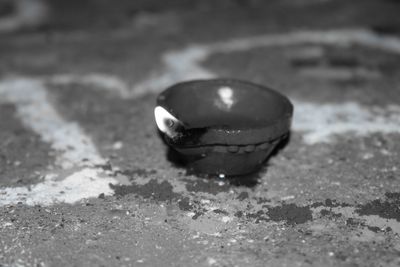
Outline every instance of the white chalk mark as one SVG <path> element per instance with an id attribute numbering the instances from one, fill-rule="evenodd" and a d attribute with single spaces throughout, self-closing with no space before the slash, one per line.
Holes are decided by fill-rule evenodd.
<path id="1" fill-rule="evenodd" d="M 21 29 L 25 27 L 36 27 L 42 25 L 46 20 L 48 16 L 48 8 L 45 2 L 41 0 L 16 0 L 12 2 L 15 7 L 15 11 L 11 14 L 0 19 L 0 33 L 4 33 L 13 32 Z"/>
<path id="2" fill-rule="evenodd" d="M 214 78 L 216 75 L 201 66 L 200 63 L 209 56 L 209 52 L 207 48 L 203 46 L 193 45 L 180 51 L 167 52 L 162 59 L 167 71 L 163 73 L 157 73 L 152 75 L 144 81 L 134 86 L 131 97 L 139 97 L 148 93 L 155 93 L 160 92 L 167 87 L 179 81 L 186 80 L 206 78 Z"/>
<path id="3" fill-rule="evenodd" d="M 392 105 L 386 108 L 376 107 L 364 107 L 354 102 L 349 102 L 337 104 L 326 104 L 309 103 L 298 101 L 294 101 L 295 110 L 293 124 L 293 129 L 304 133 L 303 138 L 306 143 L 311 144 L 322 142 L 328 142 L 332 140 L 332 136 L 350 132 L 357 135 L 364 136 L 374 132 L 383 133 L 400 133 L 400 106 Z"/>
<path id="4" fill-rule="evenodd" d="M 396 37 L 391 37 L 379 35 L 371 31 L 363 29 L 343 29 L 341 30 L 309 31 L 300 31 L 289 33 L 275 34 L 232 40 L 232 41 L 217 43 L 210 46 L 211 53 L 227 53 L 247 50 L 260 47 L 277 46 L 286 46 L 302 44 L 317 44 L 346 46 L 359 45 L 394 53 L 400 54 L 400 39 Z"/>
<path id="5" fill-rule="evenodd" d="M 44 80 L 51 84 L 62 85 L 78 84 L 89 85 L 94 87 L 94 89 L 103 90 L 109 91 L 117 95 L 122 98 L 127 98 L 130 96 L 129 87 L 123 80 L 115 76 L 106 74 L 94 73 L 81 75 L 75 74 L 58 74 L 47 77 L 44 77 Z"/>
<path id="6" fill-rule="evenodd" d="M 227 53 L 245 51 L 260 47 L 281 46 L 286 46 L 303 44 L 348 46 L 355 45 L 364 46 L 397 54 L 400 54 L 400 39 L 395 37 L 382 36 L 364 29 L 344 29 L 342 30 L 310 31 L 302 31 L 279 34 L 271 34 L 259 36 L 243 38 L 208 44 L 194 44 L 177 51 L 168 51 L 162 57 L 162 61 L 165 67 L 163 71 L 152 74 L 150 77 L 130 88 L 128 84 L 121 79 L 115 76 L 104 74 L 95 73 L 83 75 L 71 74 L 60 74 L 45 78 L 49 83 L 62 84 L 74 84 L 72 83 L 93 85 L 98 89 L 104 89 L 112 91 L 123 98 L 135 98 L 150 93 L 156 93 L 177 82 L 184 80 L 213 78 L 218 76 L 201 64 L 215 53 Z M 377 77 L 377 73 L 366 73 L 365 70 L 355 70 L 354 75 L 369 76 Z M 337 75 L 344 79 L 350 74 L 347 70 L 346 72 L 328 73 L 326 75 Z M 312 53 L 318 55 L 322 52 L 314 47 Z"/>
<path id="7" fill-rule="evenodd" d="M 131 95 L 138 96 L 148 93 L 153 93 L 158 92 L 175 83 L 183 80 L 196 79 L 204 79 L 216 77 L 217 75 L 200 64 L 216 53 L 228 53 L 245 51 L 260 47 L 285 46 L 304 44 L 331 45 L 346 46 L 357 45 L 364 46 L 397 54 L 400 54 L 400 39 L 395 37 L 382 36 L 364 29 L 344 29 L 342 30 L 308 31 L 301 31 L 279 34 L 272 34 L 242 38 L 202 45 L 197 44 L 189 46 L 178 51 L 170 51 L 165 53 L 162 60 L 166 70 L 162 73 L 156 73 L 134 87 Z"/>
<path id="8" fill-rule="evenodd" d="M 69 122 L 62 118 L 50 103 L 47 97 L 47 91 L 43 84 L 38 80 L 23 78 L 15 78 L 1 81 L 0 82 L 0 97 L 3 101 L 7 101 L 15 104 L 18 116 L 27 127 L 30 128 L 40 136 L 44 142 L 48 142 L 54 150 L 61 152 L 56 162 L 65 168 L 75 166 L 85 166 L 98 164 L 102 164 L 106 161 L 101 157 L 92 141 L 75 122 Z"/>
<path id="9" fill-rule="evenodd" d="M 112 189 L 109 186 L 110 183 L 115 184 L 118 182 L 113 178 L 107 177 L 102 169 L 96 167 L 97 164 L 103 164 L 107 161 L 101 157 L 92 141 L 76 123 L 67 121 L 56 111 L 47 98 L 47 91 L 43 82 L 34 79 L 24 78 L 14 78 L 0 81 L 0 99 L 14 104 L 16 108 L 17 115 L 25 126 L 31 129 L 39 135 L 44 142 L 48 142 L 54 150 L 59 153 L 56 163 L 65 169 L 78 168 L 78 171 L 66 177 L 58 177 L 58 175 L 47 174 L 44 182 L 39 183 L 30 187 L 10 187 L 0 188 L 0 205 L 14 204 L 20 202 L 30 205 L 40 204 L 41 205 L 49 205 L 62 202 L 69 203 L 73 203 L 82 199 L 91 197 L 95 197 L 102 193 L 109 195 L 113 193 Z"/>
<path id="10" fill-rule="evenodd" d="M 177 82 L 184 80 L 213 78 L 218 76 L 201 64 L 215 53 L 229 53 L 249 50 L 254 48 L 276 46 L 286 46 L 302 44 L 329 45 L 345 46 L 358 45 L 393 53 L 400 54 L 400 39 L 395 37 L 382 36 L 363 29 L 344 29 L 342 30 L 308 31 L 302 31 L 280 34 L 272 34 L 238 39 L 202 45 L 195 44 L 178 51 L 166 52 L 162 59 L 166 70 L 162 73 L 156 73 L 133 88 L 132 96 L 136 97 L 148 93 L 156 93 Z M 398 106 L 393 106 L 392 111 L 379 110 L 371 111 L 356 103 L 334 104 L 314 104 L 297 101 L 295 107 L 294 130 L 305 132 L 304 140 L 308 143 L 328 142 L 332 135 L 350 132 L 361 135 L 366 135 L 373 132 L 394 133 L 400 133 L 399 115 Z M 364 75 L 366 73 L 357 73 Z"/>
<path id="11" fill-rule="evenodd" d="M 56 175 L 48 175 L 44 182 L 29 187 L 18 187 L 0 188 L 0 206 L 14 204 L 21 202 L 27 205 L 34 205 L 38 204 L 43 205 L 51 205 L 57 203 L 74 203 L 83 199 L 92 197 L 96 197 L 103 193 L 106 195 L 111 195 L 113 191 L 108 184 L 117 184 L 116 180 L 105 176 L 102 171 L 97 169 L 86 168 L 72 174 L 62 180 L 58 180 Z"/>

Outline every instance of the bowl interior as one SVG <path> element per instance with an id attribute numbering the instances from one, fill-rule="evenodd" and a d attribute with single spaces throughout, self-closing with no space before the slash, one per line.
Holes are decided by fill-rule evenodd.
<path id="1" fill-rule="evenodd" d="M 228 129 L 238 129 L 259 128 L 264 127 L 278 120 L 290 112 L 291 106 L 286 98 L 273 90 L 250 83 L 228 80 L 208 80 L 206 81 L 195 81 L 178 84 L 170 88 L 163 93 L 159 104 L 163 106 L 189 127 L 195 128 L 212 127 Z"/>

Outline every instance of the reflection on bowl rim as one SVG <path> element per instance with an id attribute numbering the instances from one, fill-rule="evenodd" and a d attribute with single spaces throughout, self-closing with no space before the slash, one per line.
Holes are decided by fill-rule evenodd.
<path id="1" fill-rule="evenodd" d="M 193 84 L 200 83 L 221 84 L 223 86 L 235 85 L 238 88 L 240 85 L 249 87 L 255 92 L 262 90 L 269 93 L 273 97 L 282 102 L 283 107 L 283 111 L 274 121 L 259 127 L 251 127 L 236 129 L 229 129 L 219 126 L 213 126 L 198 128 L 185 127 L 186 124 L 184 121 L 181 122 L 188 136 L 179 138 L 166 138 L 169 144 L 181 147 L 190 147 L 214 145 L 237 145 L 258 144 L 272 141 L 287 134 L 290 128 L 293 111 L 293 106 L 289 99 L 285 96 L 276 91 L 264 86 L 245 81 L 233 79 L 210 79 L 206 80 L 194 80 L 182 82 L 169 87 L 158 96 L 157 101 L 157 107 L 162 107 L 180 122 L 180 118 L 175 115 L 172 107 L 169 107 L 167 102 L 168 98 L 174 90 L 182 90 L 183 87 L 189 87 Z"/>

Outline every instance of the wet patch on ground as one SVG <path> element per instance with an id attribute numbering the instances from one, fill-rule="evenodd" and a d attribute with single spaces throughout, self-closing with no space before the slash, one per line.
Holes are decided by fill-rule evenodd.
<path id="1" fill-rule="evenodd" d="M 171 201 L 175 199 L 178 199 L 182 196 L 173 192 L 173 188 L 169 182 L 165 181 L 160 182 L 160 183 L 156 180 L 152 179 L 147 183 L 143 185 L 138 185 L 134 184 L 130 185 L 109 185 L 115 191 L 115 195 L 119 196 L 123 196 L 129 194 L 134 194 L 139 195 L 145 198 L 150 198 L 159 201 Z"/>
<path id="2" fill-rule="evenodd" d="M 316 202 L 311 205 L 312 208 L 323 207 L 331 208 L 336 207 L 346 207 L 350 206 L 349 204 L 345 203 L 341 203 L 336 200 L 327 198 L 324 202 Z"/>
<path id="3" fill-rule="evenodd" d="M 283 204 L 282 206 L 269 208 L 267 214 L 270 218 L 271 220 L 276 221 L 284 221 L 288 224 L 290 225 L 301 224 L 306 222 L 312 220 L 312 212 L 309 207 L 300 207 L 294 204 Z"/>
<path id="4" fill-rule="evenodd" d="M 129 169 L 121 171 L 119 172 L 122 174 L 132 179 L 132 180 L 136 177 L 142 177 L 146 178 L 157 173 L 157 171 L 155 170 L 150 170 L 139 168 L 135 169 Z"/>
<path id="5" fill-rule="evenodd" d="M 377 199 L 363 205 L 360 205 L 355 211 L 360 215 L 376 215 L 382 218 L 390 219 L 394 219 L 400 223 L 400 208 L 399 210 L 400 202 L 400 193 L 393 192 L 391 193 L 386 193 L 384 199 Z"/>

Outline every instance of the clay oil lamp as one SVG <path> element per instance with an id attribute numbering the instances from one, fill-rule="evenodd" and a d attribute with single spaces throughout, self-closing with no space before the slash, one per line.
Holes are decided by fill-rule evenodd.
<path id="1" fill-rule="evenodd" d="M 154 111 L 157 125 L 167 144 L 180 155 L 189 171 L 202 175 L 233 176 L 248 174 L 257 171 L 263 164 L 277 145 L 288 136 L 293 112 L 293 107 L 288 98 L 273 90 L 260 85 L 238 80 L 228 79 L 213 79 L 209 80 L 197 80 L 179 83 L 168 88 L 157 97 L 157 105 Z"/>

